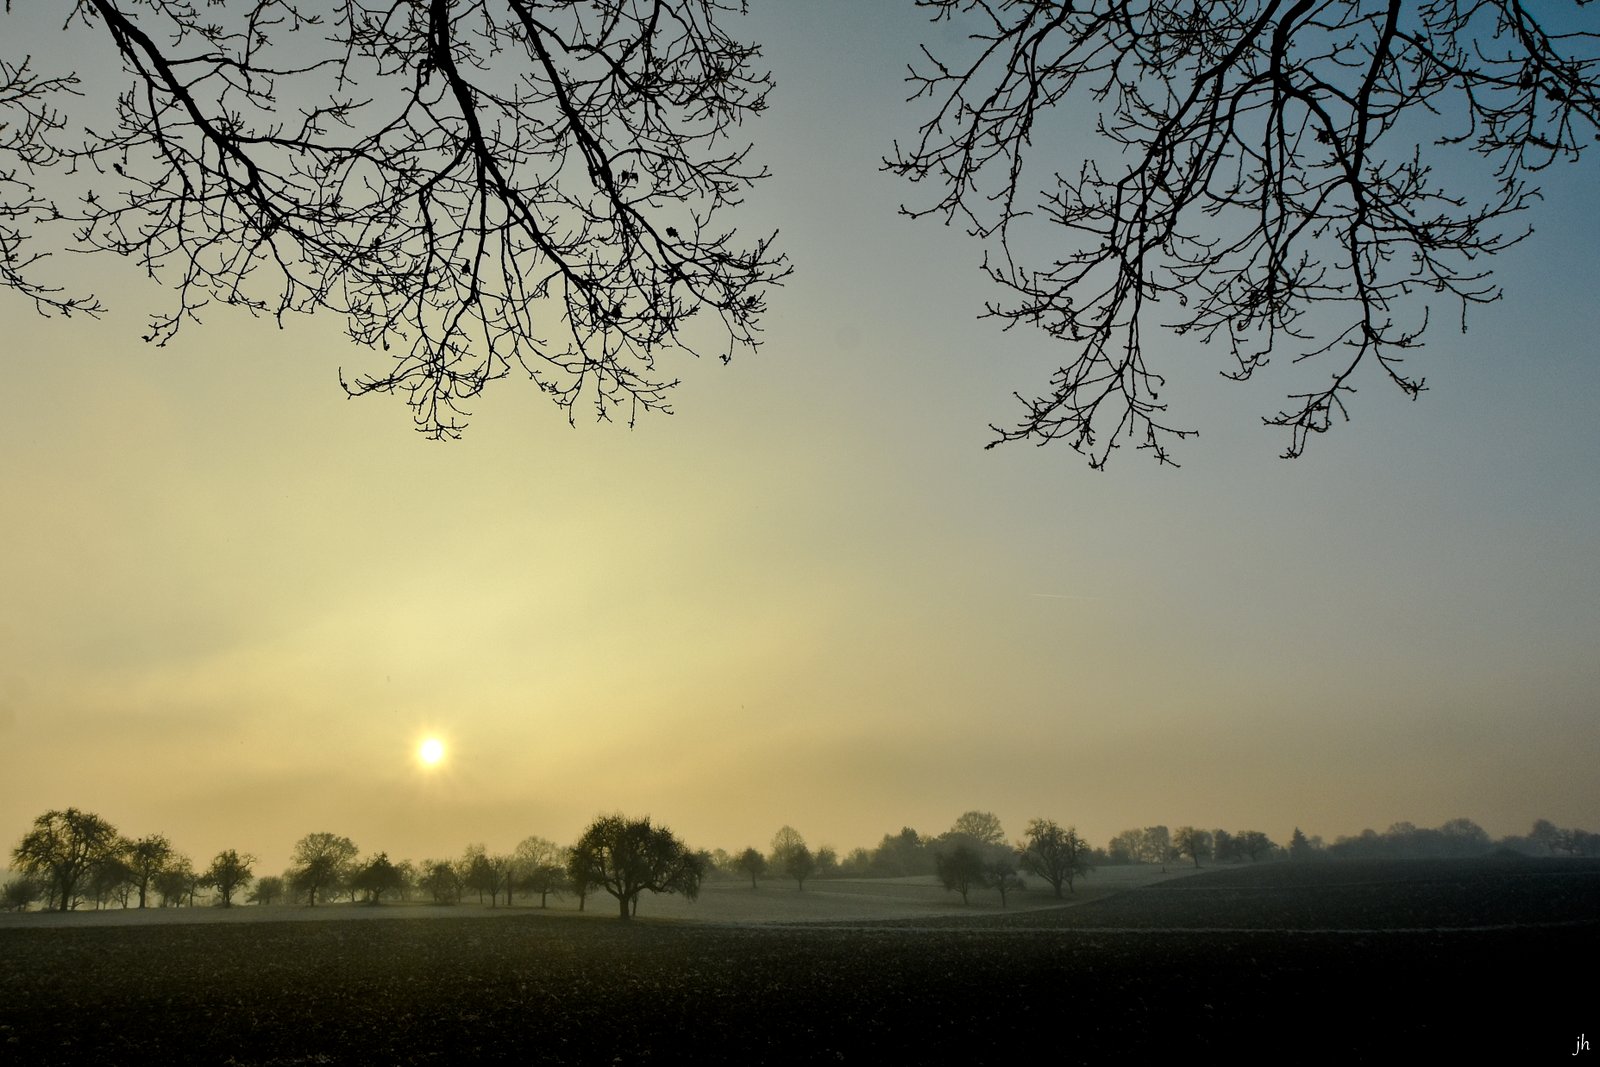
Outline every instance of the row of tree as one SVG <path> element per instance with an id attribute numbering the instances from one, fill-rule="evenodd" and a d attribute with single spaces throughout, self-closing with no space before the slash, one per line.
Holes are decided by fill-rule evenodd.
<path id="1" fill-rule="evenodd" d="M 190 903 L 200 889 L 214 889 L 222 906 L 231 905 L 234 895 L 253 878 L 254 857 L 231 849 L 220 851 L 205 870 L 196 870 L 189 859 L 176 851 L 166 837 L 158 833 L 134 839 L 121 836 L 109 822 L 95 814 L 73 808 L 41 814 L 12 853 L 12 861 L 25 876 L 5 884 L 2 903 L 9 909 L 20 909 L 42 900 L 48 909 L 66 911 L 76 908 L 87 896 L 102 905 L 113 900 L 123 906 L 146 907 L 152 893 L 160 895 L 163 905 Z"/>
<path id="2" fill-rule="evenodd" d="M 793 879 L 801 891 L 811 878 L 935 876 L 966 902 L 973 889 L 995 889 L 1003 902 L 1031 875 L 1047 883 L 1058 897 L 1073 891 L 1075 880 L 1100 866 L 1139 863 L 1257 862 L 1276 859 L 1473 856 L 1499 848 L 1543 855 L 1600 855 L 1600 835 L 1539 820 L 1528 834 L 1495 841 L 1472 820 L 1454 819 L 1433 830 L 1397 822 L 1381 835 L 1370 830 L 1326 844 L 1296 828 L 1287 846 L 1279 846 L 1260 831 L 1154 826 L 1122 831 L 1103 849 L 1091 847 L 1072 827 L 1034 818 L 1020 841 L 1009 843 L 997 815 L 983 811 L 966 811 L 945 833 L 927 837 L 909 827 L 884 836 L 876 849 L 858 848 L 842 858 L 828 845 L 813 850 L 798 831 L 786 824 L 773 836 L 767 853 L 751 846 L 738 853 L 693 851 L 664 827 L 614 814 L 597 818 L 573 846 L 530 835 L 508 853 L 491 853 L 482 845 L 470 845 L 459 858 L 392 861 L 384 851 L 363 856 L 350 838 L 326 832 L 308 834 L 295 844 L 291 866 L 281 875 L 256 877 L 254 857 L 230 848 L 199 870 L 160 833 L 131 839 L 95 814 L 73 808 L 41 814 L 11 854 L 20 875 L 6 883 L 0 904 L 14 911 L 42 905 L 63 912 L 92 901 L 96 906 L 146 907 L 157 898 L 162 906 L 193 905 L 204 891 L 220 906 L 231 906 L 237 896 L 262 906 L 288 900 L 311 906 L 346 897 L 375 905 L 387 899 L 423 899 L 451 905 L 474 893 L 481 904 L 511 903 L 515 894 L 538 896 L 541 906 L 571 893 L 583 909 L 591 892 L 601 889 L 616 900 L 620 914 L 632 915 L 642 892 L 680 893 L 693 900 L 706 877 L 747 877 L 755 890 L 766 875 Z"/>
<path id="3" fill-rule="evenodd" d="M 697 896 L 701 880 L 712 867 L 709 855 L 692 851 L 664 826 L 611 814 L 595 820 L 575 845 L 566 848 L 540 837 L 526 838 L 513 853 L 490 855 L 482 845 L 470 846 L 460 860 L 391 861 L 384 851 L 363 858 L 351 838 L 327 832 L 310 833 L 295 843 L 291 867 L 281 876 L 259 877 L 247 899 L 264 906 L 286 897 L 313 906 L 344 895 L 377 906 L 384 898 L 422 892 L 438 903 L 455 903 L 472 890 L 492 904 L 503 895 L 509 905 L 514 891 L 538 893 L 543 907 L 551 896 L 575 892 L 582 907 L 591 891 L 603 890 L 616 898 L 622 918 L 631 916 L 643 891 Z M 2 891 L 6 909 L 23 910 L 42 902 L 48 910 L 69 911 L 92 899 L 97 906 L 148 907 L 153 892 L 164 906 L 192 905 L 199 890 L 215 890 L 217 904 L 226 907 L 254 877 L 255 858 L 232 849 L 221 851 L 202 873 L 161 834 L 130 840 L 98 814 L 73 808 L 41 814 L 11 854 L 20 876 L 9 880 Z"/>

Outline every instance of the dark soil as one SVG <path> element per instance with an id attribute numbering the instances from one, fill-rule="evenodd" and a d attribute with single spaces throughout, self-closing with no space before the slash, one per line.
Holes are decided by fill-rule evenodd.
<path id="1" fill-rule="evenodd" d="M 1600 1012 L 1591 970 L 1600 953 L 1600 863 L 1553 861 L 1288 865 L 1230 870 L 1133 891 L 1077 908 L 943 923 L 762 927 L 513 915 L 466 921 L 413 920 L 0 930 L 0 1064 L 373 1064 L 731 1062 L 883 1063 L 1144 1061 L 1209 1053 L 1247 1062 L 1391 1062 L 1423 1054 L 1433 1062 L 1511 1053 L 1519 1063 L 1571 1057 L 1581 1032 L 1600 1045 Z"/>

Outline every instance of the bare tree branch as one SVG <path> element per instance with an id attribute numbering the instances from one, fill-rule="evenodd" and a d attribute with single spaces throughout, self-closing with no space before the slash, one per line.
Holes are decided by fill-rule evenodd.
<path id="1" fill-rule="evenodd" d="M 271 316 L 327 310 L 344 316 L 351 339 L 388 355 L 389 365 L 345 381 L 350 393 L 398 392 L 411 403 L 419 430 L 436 438 L 460 435 L 469 402 L 490 382 L 519 368 L 569 413 L 585 398 L 602 418 L 667 407 L 672 380 L 656 371 L 659 352 L 714 350 L 724 361 L 757 343 L 766 290 L 788 272 L 770 237 L 742 245 L 721 218 L 765 172 L 747 163 L 748 149 L 728 145 L 736 125 L 763 110 L 771 78 L 753 69 L 759 50 L 728 38 L 716 21 L 736 10 L 720 0 L 403 0 L 381 4 L 350 0 L 316 12 L 279 0 L 198 6 L 186 0 L 77 0 L 67 28 L 109 36 L 131 81 L 108 130 L 91 132 L 68 161 L 96 175 L 99 187 L 72 212 L 77 245 L 134 257 L 177 294 L 174 308 L 153 318 L 147 340 L 163 345 L 212 300 Z"/>
<path id="2" fill-rule="evenodd" d="M 1022 400 L 1026 415 L 992 442 L 1064 440 L 1097 467 L 1125 440 L 1171 463 L 1170 446 L 1195 431 L 1167 422 L 1163 376 L 1147 363 L 1142 333 L 1151 324 L 1229 347 L 1231 378 L 1248 379 L 1286 347 L 1295 362 L 1321 371 L 1265 423 L 1290 429 L 1289 458 L 1342 417 L 1359 367 L 1372 364 L 1413 399 L 1426 385 L 1403 362 L 1428 325 L 1430 296 L 1465 307 L 1501 296 L 1480 261 L 1526 236 L 1505 224 L 1537 197 L 1526 176 L 1559 160 L 1575 160 L 1600 129 L 1600 33 L 1554 26 L 1514 0 L 1232 0 L 1202 5 L 1159 0 L 1061 3 L 1044 0 L 917 0 L 937 20 L 961 18 L 973 25 L 971 54 L 950 65 L 929 53 L 908 80 L 937 107 L 911 146 L 896 146 L 887 169 L 940 190 L 933 201 L 905 212 L 961 220 L 986 246 L 984 270 L 1011 298 L 988 306 L 986 315 L 1039 327 L 1073 349 L 1045 396 Z M 1031 203 L 1023 174 L 1047 119 L 1073 105 L 1100 112 L 1097 133 L 1114 151 L 1083 163 L 1074 177 L 1056 173 Z M 1435 170 L 1453 146 L 1465 146 L 1492 164 L 1476 184 Z M 1042 266 L 1018 251 L 1044 229 L 1065 247 Z"/>

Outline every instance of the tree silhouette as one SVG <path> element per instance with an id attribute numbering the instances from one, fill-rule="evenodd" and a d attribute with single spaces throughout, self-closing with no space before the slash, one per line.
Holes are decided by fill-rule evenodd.
<path id="1" fill-rule="evenodd" d="M 219 896 L 219 902 L 222 907 L 231 907 L 233 895 L 252 878 L 255 860 L 253 856 L 240 854 L 235 850 L 230 849 L 218 853 L 203 878 L 203 883 L 217 889 Z"/>
<path id="2" fill-rule="evenodd" d="M 540 894 L 540 908 L 546 908 L 549 895 L 561 896 L 567 887 L 566 870 L 566 850 L 554 842 L 539 836 L 530 836 L 518 844 L 513 854 L 517 887 L 525 891 Z"/>
<path id="3" fill-rule="evenodd" d="M 1181 855 L 1190 857 L 1197 869 L 1200 865 L 1200 859 L 1211 857 L 1213 844 L 1211 832 L 1190 826 L 1182 826 L 1175 831 L 1172 838 L 1173 847 Z"/>
<path id="4" fill-rule="evenodd" d="M 251 902 L 264 906 L 271 905 L 275 900 L 283 895 L 284 887 L 284 880 L 278 876 L 265 876 L 257 880 L 251 890 L 247 899 Z"/>
<path id="5" fill-rule="evenodd" d="M 383 894 L 400 892 L 405 886 L 404 872 L 389 859 L 386 852 L 381 852 L 367 860 L 352 876 L 351 885 L 353 890 L 366 894 L 367 903 L 374 906 L 380 905 Z"/>
<path id="6" fill-rule="evenodd" d="M 740 872 L 749 876 L 753 890 L 758 888 L 758 878 L 765 873 L 768 865 L 766 858 L 761 852 L 753 847 L 749 847 L 744 850 L 735 861 L 735 869 Z"/>
<path id="7" fill-rule="evenodd" d="M 806 844 L 801 843 L 788 851 L 784 858 L 784 872 L 796 879 L 798 889 L 803 891 L 804 883 L 817 869 L 817 859 Z"/>
<path id="8" fill-rule="evenodd" d="M 148 891 L 154 878 L 166 865 L 173 853 L 170 841 L 164 835 L 154 834 L 126 843 L 123 856 L 129 867 L 138 891 L 138 907 L 142 909 L 147 906 Z"/>
<path id="9" fill-rule="evenodd" d="M 960 892 L 964 906 L 968 903 L 969 894 L 972 889 L 987 886 L 987 871 L 984 859 L 977 848 L 965 843 L 955 845 L 949 852 L 936 852 L 936 873 L 946 890 Z"/>
<path id="10" fill-rule="evenodd" d="M 352 872 L 352 867 L 358 851 L 354 843 L 347 837 L 325 832 L 308 834 L 297 842 L 292 854 L 291 881 L 296 892 L 305 896 L 310 906 L 315 906 L 319 896 L 326 898 L 327 893 L 341 885 Z"/>
<path id="11" fill-rule="evenodd" d="M 1089 873 L 1092 869 L 1089 859 L 1089 846 L 1072 827 L 1063 828 L 1052 820 L 1034 819 L 1028 825 L 1025 839 L 1018 849 L 1019 861 L 1023 869 L 1043 879 L 1051 886 L 1056 898 L 1061 899 L 1063 885 L 1071 894 L 1075 878 Z"/>
<path id="12" fill-rule="evenodd" d="M 935 108 L 916 140 L 886 159 L 888 168 L 937 191 L 908 214 L 963 221 L 985 245 L 984 270 L 1006 295 L 986 310 L 1006 325 L 1035 325 L 1070 348 L 1044 395 L 1025 399 L 1023 417 L 993 441 L 1064 441 L 1099 468 L 1124 441 L 1171 463 L 1170 446 L 1194 432 L 1168 421 L 1158 354 L 1144 344 L 1152 325 L 1229 349 L 1225 375 L 1247 380 L 1281 352 L 1301 367 L 1286 406 L 1264 422 L 1289 429 L 1288 458 L 1342 418 L 1363 364 L 1415 399 L 1425 382 L 1404 363 L 1441 303 L 1455 315 L 1500 297 L 1481 261 L 1526 234 L 1509 224 L 1537 195 L 1527 176 L 1557 161 L 1575 160 L 1600 127 L 1600 37 L 1569 15 L 1533 9 L 1517 0 L 1226 0 L 1209 4 L 1099 0 L 1074 4 L 989 0 L 916 0 L 935 18 L 971 26 L 971 47 L 955 56 L 926 56 L 909 81 Z M 1099 115 L 1094 131 L 1107 151 L 1061 172 L 1045 147 L 1089 110 Z M 1045 156 L 1037 199 L 1028 187 L 1036 156 Z"/>
<path id="13" fill-rule="evenodd" d="M 44 878 L 54 908 L 64 913 L 76 906 L 81 882 L 99 865 L 115 858 L 122 844 L 114 827 L 96 814 L 69 808 L 49 811 L 35 818 L 33 828 L 12 851 L 12 861 L 19 872 Z"/>
<path id="14" fill-rule="evenodd" d="M 657 893 L 680 893 L 691 900 L 697 899 L 704 872 L 704 860 L 664 827 L 652 825 L 649 817 L 629 820 L 617 814 L 596 819 L 572 849 L 569 860 L 569 878 L 583 895 L 589 887 L 601 888 L 618 900 L 620 917 L 625 920 L 631 917 L 639 895 L 646 890 Z"/>
<path id="15" fill-rule="evenodd" d="M 460 435 L 470 402 L 492 380 L 524 372 L 572 418 L 581 399 L 602 418 L 667 407 L 672 380 L 655 367 L 664 350 L 733 352 L 755 347 L 765 290 L 788 273 L 770 238 L 740 244 L 724 217 L 763 172 L 729 136 L 743 120 L 763 110 L 771 78 L 754 66 L 760 50 L 730 38 L 720 25 L 734 8 L 721 0 L 599 0 L 555 5 L 513 0 L 464 5 L 435 0 L 401 5 L 339 4 L 324 12 L 263 0 L 225 7 L 170 1 L 83 0 L 66 10 L 67 48 L 80 53 L 96 37 L 130 82 L 109 122 L 69 147 L 63 142 L 78 79 L 0 64 L 0 284 L 21 291 L 42 313 L 100 310 L 93 297 L 63 294 L 34 278 L 40 254 L 24 238 L 48 229 L 66 245 L 130 256 L 175 293 L 171 307 L 153 316 L 146 341 L 165 344 L 213 301 L 276 318 L 322 310 L 342 316 L 351 339 L 379 353 L 379 368 L 345 381 L 350 393 L 398 393 L 410 401 L 418 429 L 435 438 Z M 57 200 L 74 179 L 82 186 L 79 203 Z"/>

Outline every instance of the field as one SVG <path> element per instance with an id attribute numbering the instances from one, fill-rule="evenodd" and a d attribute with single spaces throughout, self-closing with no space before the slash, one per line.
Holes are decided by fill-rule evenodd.
<path id="1" fill-rule="evenodd" d="M 1600 862 L 1508 860 L 1270 866 L 1222 870 L 1140 886 L 1118 871 L 1093 875 L 1080 903 L 1063 908 L 1032 892 L 1025 906 L 1001 910 L 990 894 L 967 909 L 920 883 L 815 884 L 809 888 L 712 886 L 696 906 L 646 900 L 632 924 L 608 916 L 603 897 L 591 914 L 530 909 L 316 908 L 316 922 L 240 921 L 270 915 L 312 918 L 306 909 L 255 909 L 197 923 L 174 922 L 175 912 L 120 917 L 16 915 L 0 926 L 0 1063 L 197 1063 L 259 1065 L 396 1063 L 895 1062 L 1139 1062 L 1212 1050 L 1246 1062 L 1392 1062 L 1404 1054 L 1440 1059 L 1508 1052 L 1520 1063 L 1571 1057 L 1580 1033 L 1600 1040 L 1594 965 L 1600 945 Z"/>

